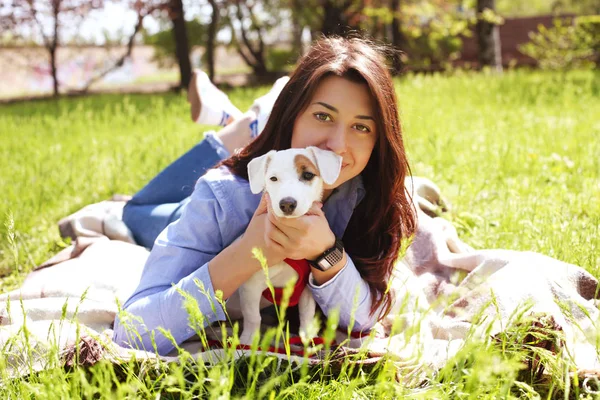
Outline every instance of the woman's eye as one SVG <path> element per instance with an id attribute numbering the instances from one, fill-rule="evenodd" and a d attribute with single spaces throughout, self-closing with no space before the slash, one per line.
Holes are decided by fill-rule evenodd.
<path id="1" fill-rule="evenodd" d="M 278 181 L 277 177 L 273 176 L 269 179 L 274 182 Z"/>
<path id="2" fill-rule="evenodd" d="M 313 115 L 319 120 L 322 121 L 330 121 L 331 119 L 330 115 L 326 113 L 318 112 Z"/>
<path id="3" fill-rule="evenodd" d="M 302 177 L 302 179 L 308 181 L 312 180 L 315 176 L 316 175 L 310 172 L 303 172 Z"/>
<path id="4" fill-rule="evenodd" d="M 363 125 L 360 124 L 355 126 L 357 130 L 367 133 L 371 132 L 370 128 L 364 125 Z"/>

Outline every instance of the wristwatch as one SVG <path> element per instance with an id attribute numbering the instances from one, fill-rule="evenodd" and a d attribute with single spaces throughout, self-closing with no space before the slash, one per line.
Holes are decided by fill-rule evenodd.
<path id="1" fill-rule="evenodd" d="M 343 256 L 344 249 L 342 241 L 339 239 L 337 237 L 334 246 L 322 253 L 317 259 L 313 260 L 307 260 L 311 266 L 321 271 L 326 271 L 342 260 Z"/>

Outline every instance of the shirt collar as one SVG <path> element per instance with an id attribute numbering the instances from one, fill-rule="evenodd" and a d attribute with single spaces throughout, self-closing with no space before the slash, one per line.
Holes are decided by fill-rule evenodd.
<path id="1" fill-rule="evenodd" d="M 339 238 L 343 236 L 353 212 L 356 207 L 364 197 L 366 193 L 361 175 L 359 175 L 343 184 L 334 190 L 324 204 L 323 210 L 331 228 L 333 233 Z"/>

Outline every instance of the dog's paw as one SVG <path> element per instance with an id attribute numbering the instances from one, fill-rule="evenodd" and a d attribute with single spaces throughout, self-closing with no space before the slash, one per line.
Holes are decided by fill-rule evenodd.
<path id="1" fill-rule="evenodd" d="M 253 340 L 253 336 L 251 332 L 247 333 L 245 331 L 240 335 L 239 340 L 241 345 L 245 345 L 249 346 L 252 344 Z"/>

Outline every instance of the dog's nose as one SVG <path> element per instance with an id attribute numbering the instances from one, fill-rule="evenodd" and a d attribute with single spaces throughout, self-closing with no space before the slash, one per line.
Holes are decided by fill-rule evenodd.
<path id="1" fill-rule="evenodd" d="M 293 213 L 296 208 L 297 204 L 296 200 L 290 197 L 287 197 L 280 200 L 279 206 L 281 210 L 285 215 L 289 215 Z"/>

